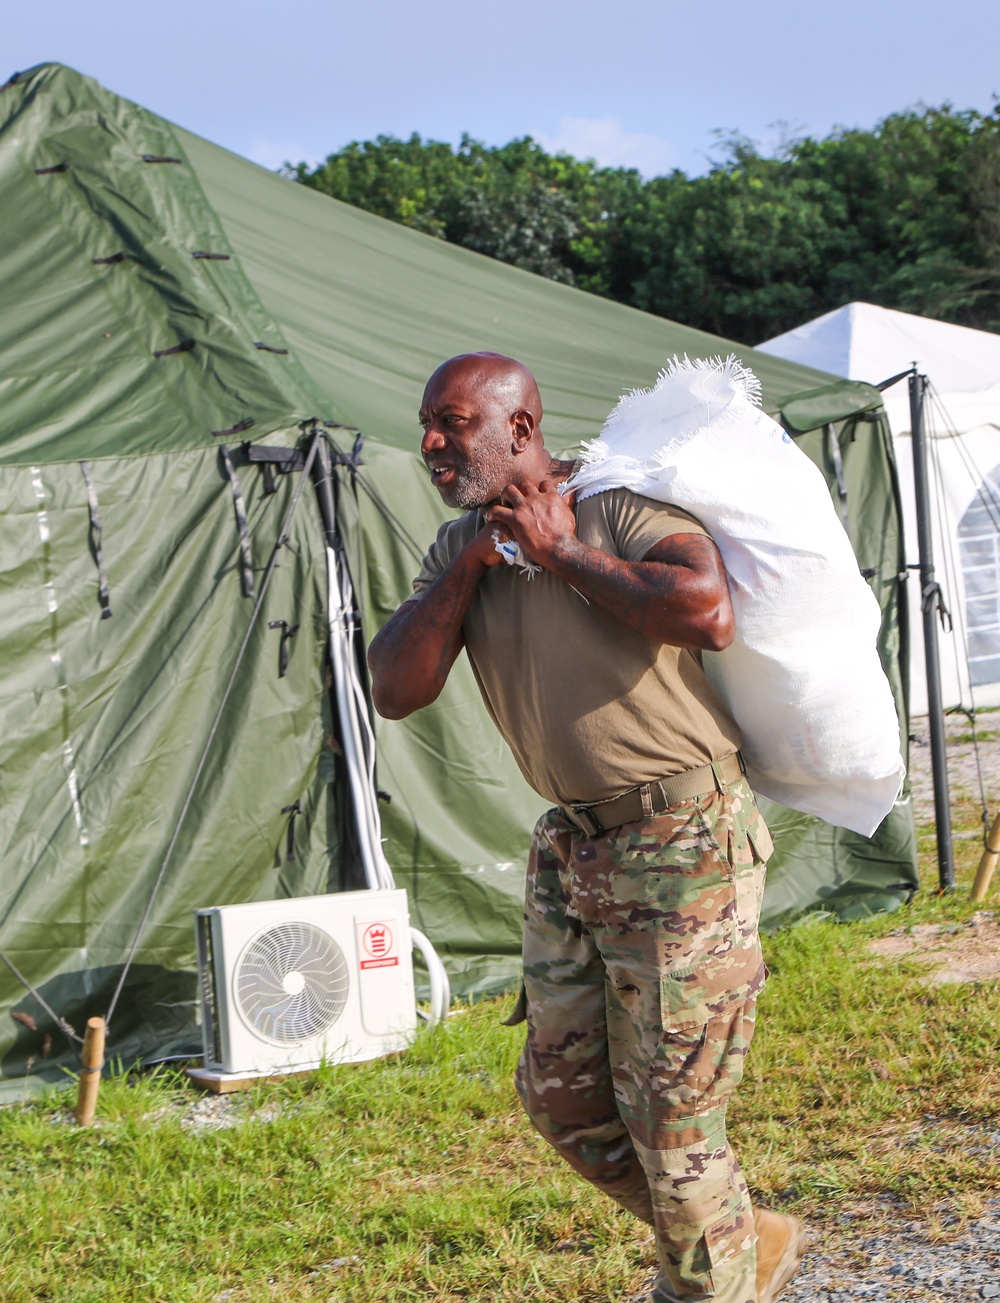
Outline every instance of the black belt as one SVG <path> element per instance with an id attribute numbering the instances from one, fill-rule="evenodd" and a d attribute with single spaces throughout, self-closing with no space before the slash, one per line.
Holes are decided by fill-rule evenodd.
<path id="1" fill-rule="evenodd" d="M 654 817 L 682 801 L 703 796 L 716 791 L 720 792 L 746 774 L 741 754 L 737 752 L 709 764 L 660 779 L 629 790 L 610 800 L 589 805 L 576 804 L 560 807 L 567 818 L 589 836 L 596 836 L 620 825 Z"/>

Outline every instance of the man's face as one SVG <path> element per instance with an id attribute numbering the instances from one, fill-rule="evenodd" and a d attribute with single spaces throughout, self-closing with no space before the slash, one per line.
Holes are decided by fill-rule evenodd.
<path id="1" fill-rule="evenodd" d="M 511 481 L 513 461 L 510 415 L 500 398 L 492 393 L 479 374 L 452 368 L 434 374 L 425 389 L 419 420 L 424 432 L 421 442 L 421 452 L 434 484 L 446 505 L 467 510 L 478 508 L 496 500 Z"/>

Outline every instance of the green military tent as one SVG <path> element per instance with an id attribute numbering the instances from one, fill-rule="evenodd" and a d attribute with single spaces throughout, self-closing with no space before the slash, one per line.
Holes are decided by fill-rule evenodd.
<path id="1" fill-rule="evenodd" d="M 364 701 L 363 644 L 400 601 L 443 512 L 417 457 L 415 412 L 424 379 L 440 360 L 462 350 L 494 349 L 523 358 L 540 379 L 549 444 L 566 449 L 595 434 L 623 387 L 649 383 L 670 355 L 736 353 L 760 375 L 768 410 L 779 411 L 826 473 L 885 613 L 882 654 L 901 703 L 905 654 L 899 627 L 899 523 L 890 450 L 875 391 L 823 375 L 544 280 L 336 203 L 194 137 L 61 65 L 45 65 L 13 77 L 0 91 L 0 285 L 0 640 L 4 669 L 0 700 L 0 1070 L 8 1093 L 74 1063 L 72 1044 L 60 1029 L 115 1005 L 109 1052 L 122 1063 L 198 1050 L 192 911 L 198 907 L 364 886 L 358 791 L 372 786 L 345 744 L 344 700 Z M 522 862 L 539 805 L 489 724 L 464 661 L 437 704 L 404 723 L 377 722 L 377 783 L 386 854 L 418 923 L 443 954 L 458 992 L 479 994 L 508 987 L 517 973 Z M 872 841 L 769 807 L 778 842 L 767 906 L 772 921 L 827 902 L 842 913 L 894 905 L 916 885 L 911 813 L 901 804 Z M 361 624 L 331 600 L 329 557 L 352 579 Z M 331 659 L 331 615 L 352 655 Z"/>

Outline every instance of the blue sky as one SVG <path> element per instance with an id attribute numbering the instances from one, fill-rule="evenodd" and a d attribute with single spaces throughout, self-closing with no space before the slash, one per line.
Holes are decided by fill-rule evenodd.
<path id="1" fill-rule="evenodd" d="M 714 149 L 714 130 L 742 132 L 771 146 L 784 133 L 824 134 L 837 125 L 870 127 L 884 114 L 923 102 L 989 110 L 1000 90 L 1000 2 L 994 0 L 841 0 L 836 6 L 808 0 L 686 0 L 574 0 L 509 0 L 502 5 L 453 0 L 266 0 L 165 0 L 148 4 L 136 0 L 41 0 L 36 6 L 7 6 L 0 27 L 3 74 L 51 59 L 68 64 L 197 133 L 272 168 L 287 159 L 315 161 L 349 141 L 382 133 L 457 141 L 463 130 L 494 145 L 530 133 L 547 146 L 654 174 L 674 167 L 703 172 Z"/>

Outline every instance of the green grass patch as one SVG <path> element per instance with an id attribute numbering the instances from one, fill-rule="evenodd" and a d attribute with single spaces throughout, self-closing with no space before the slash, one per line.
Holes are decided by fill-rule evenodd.
<path id="1" fill-rule="evenodd" d="M 132 1303 L 250 1303 L 260 1300 L 390 1303 L 403 1300 L 608 1303 L 639 1287 L 654 1261 L 650 1234 L 566 1170 L 523 1120 L 510 1081 L 524 1031 L 499 1025 L 508 1002 L 487 1002 L 459 1013 L 400 1058 L 321 1071 L 310 1077 L 259 1086 L 243 1095 L 207 1101 L 177 1071 L 133 1074 L 103 1083 L 96 1127 L 81 1131 L 66 1120 L 67 1092 L 0 1110 L 0 1170 L 3 1174 L 7 1235 L 0 1249 L 4 1303 Z M 732 1135 L 757 1198 L 816 1219 L 888 1198 L 931 1220 L 946 1208 L 971 1217 L 1000 1186 L 1000 1148 L 983 1140 L 1000 1125 L 1000 1004 L 997 986 L 928 986 L 925 963 L 872 958 L 866 941 L 919 922 L 964 922 L 974 911 L 967 894 L 981 844 L 958 838 L 959 890 L 944 898 L 925 888 L 909 909 L 849 925 L 810 919 L 764 940 L 771 975 L 743 1088 L 732 1106 Z M 921 833 L 923 881 L 936 882 L 932 834 Z M 956 830 L 974 832 L 979 817 L 970 804 L 956 809 Z M 999 882 L 986 908 L 998 908 Z"/>
<path id="2" fill-rule="evenodd" d="M 999 734 L 994 730 L 977 729 L 948 735 L 948 746 L 969 745 L 980 745 L 990 742 L 994 742 Z"/>

